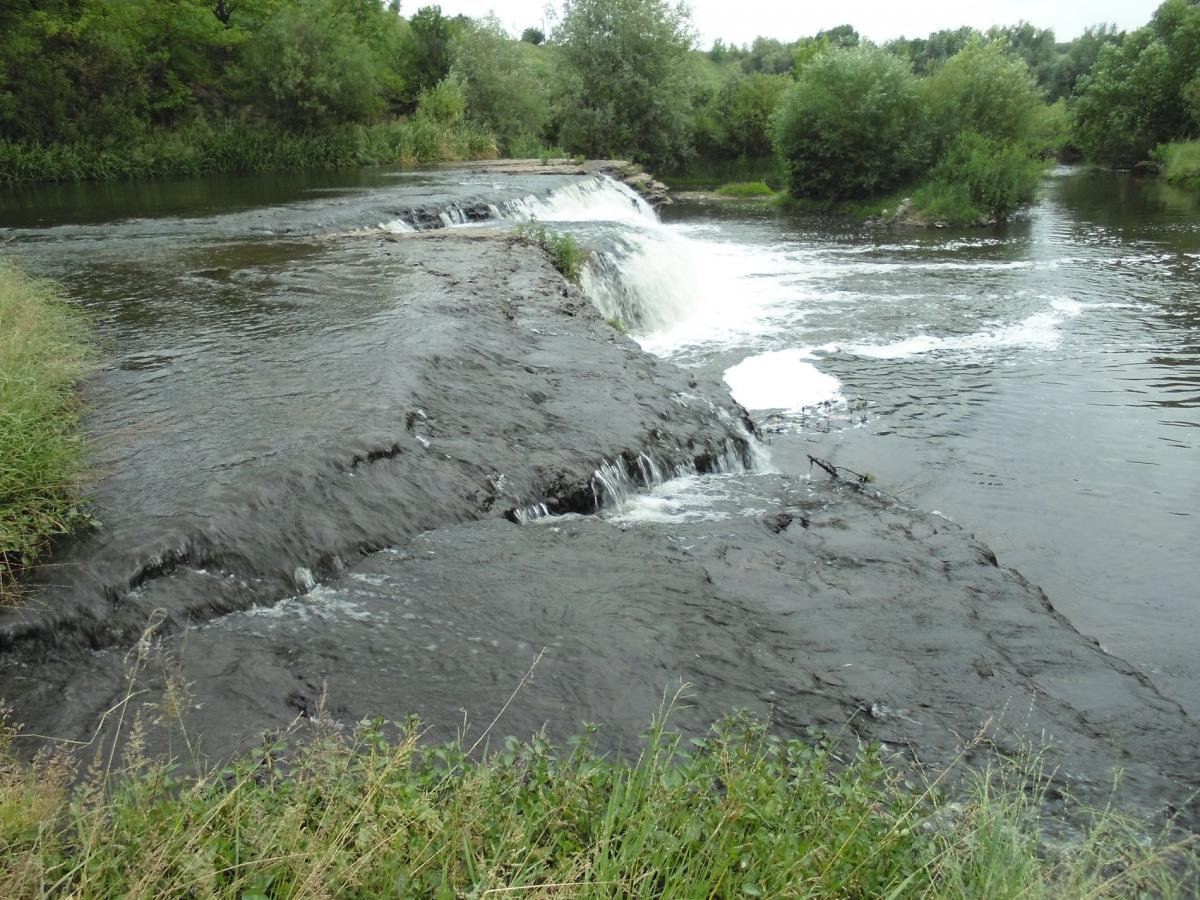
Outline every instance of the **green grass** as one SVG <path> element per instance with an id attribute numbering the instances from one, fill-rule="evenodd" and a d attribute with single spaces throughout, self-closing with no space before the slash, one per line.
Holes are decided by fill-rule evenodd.
<path id="1" fill-rule="evenodd" d="M 734 182 L 723 185 L 715 190 L 718 195 L 740 198 L 747 198 L 770 197 L 776 192 L 763 181 L 754 181 L 752 182 Z"/>
<path id="2" fill-rule="evenodd" d="M 1159 164 L 1162 176 L 1167 182 L 1190 189 L 1200 189 L 1200 140 L 1193 140 L 1161 144 L 1152 151 L 1152 158 Z"/>
<path id="3" fill-rule="evenodd" d="M 264 126 L 250 127 L 236 122 L 200 123 L 175 130 L 150 133 L 137 143 L 113 147 L 86 144 L 30 145 L 0 140 L 0 184 L 54 181 L 100 181 L 150 177 L 264 173 L 349 168 L 375 164 L 404 164 L 472 158 L 494 158 L 497 154 L 494 138 L 485 130 L 466 122 L 443 123 L 421 114 L 409 118 L 370 125 L 349 125 L 338 129 L 313 133 L 288 133 Z"/>
<path id="4" fill-rule="evenodd" d="M 565 277 L 577 286 L 580 282 L 589 253 L 579 245 L 573 235 L 551 231 L 536 221 L 518 226 L 516 232 L 518 237 L 528 243 L 541 248 L 547 253 L 556 269 Z"/>
<path id="5" fill-rule="evenodd" d="M 783 179 L 778 160 L 772 156 L 762 158 L 726 160 L 695 160 L 685 169 L 660 175 L 661 179 L 673 190 L 712 190 L 729 183 L 758 181 L 782 187 Z"/>
<path id="6" fill-rule="evenodd" d="M 14 599 L 18 573 L 38 561 L 53 536 L 67 532 L 88 519 L 76 499 L 85 446 L 77 431 L 78 411 L 75 383 L 84 371 L 85 356 L 82 324 L 52 283 L 24 275 L 10 260 L 0 259 L 0 603 Z"/>
<path id="7" fill-rule="evenodd" d="M 1183 897 L 1196 868 L 1191 846 L 1156 842 L 1112 813 L 1099 813 L 1080 838 L 1064 848 L 1047 841 L 1039 804 L 1042 773 L 1005 766 L 970 776 L 951 800 L 936 782 L 911 784 L 872 747 L 842 759 L 827 739 L 780 740 L 749 716 L 738 714 L 715 725 L 707 738 L 683 741 L 659 715 L 636 757 L 623 762 L 594 751 L 591 726 L 560 749 L 538 736 L 477 755 L 478 744 L 422 745 L 419 725 L 365 722 L 347 736 L 320 711 L 301 739 L 267 745 L 205 774 L 183 777 L 174 765 L 144 757 L 145 718 L 122 722 L 129 739 L 121 770 L 103 750 L 79 783 L 65 757 L 42 756 L 32 765 L 14 759 L 6 735 L 0 736 L 0 879 L 8 897 L 215 897 L 248 899 L 305 897 L 881 897 L 1083 898 L 1126 896 Z M 152 713 L 167 720 L 188 702 L 176 685 Z"/>

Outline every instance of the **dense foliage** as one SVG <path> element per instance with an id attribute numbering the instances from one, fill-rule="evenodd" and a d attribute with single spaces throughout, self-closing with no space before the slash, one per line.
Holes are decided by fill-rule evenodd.
<path id="1" fill-rule="evenodd" d="M 1075 134 L 1082 149 L 1097 160 L 1128 165 L 1146 159 L 1156 143 L 1200 137 L 1200 5 L 1183 0 L 1165 0 L 1147 26 L 1102 49 L 1091 72 L 1081 80 L 1074 106 Z"/>
<path id="2" fill-rule="evenodd" d="M 674 0 L 565 0 L 552 28 L 526 27 L 518 40 L 495 20 L 445 16 L 435 4 L 402 15 L 401 3 L 376 0 L 8 0 L 0 5 L 0 181 L 259 171 L 490 155 L 544 156 L 553 153 L 629 157 L 701 182 L 705 172 L 788 187 L 797 196 L 829 201 L 873 197 L 932 172 L 944 181 L 993 158 L 988 190 L 959 181 L 953 192 L 964 215 L 996 216 L 1030 197 L 1028 160 L 1079 151 L 1103 162 L 1128 164 L 1147 159 L 1156 145 L 1200 135 L 1200 8 L 1190 0 L 1166 0 L 1146 27 L 1127 35 L 1098 25 L 1068 43 L 1026 22 L 982 32 L 962 27 L 873 46 L 848 24 L 790 41 L 761 37 L 742 47 L 719 42 L 698 52 L 687 6 Z M 1019 184 L 1014 195 L 997 202 L 996 184 Z"/>
<path id="3" fill-rule="evenodd" d="M 690 77 L 689 54 L 694 38 L 686 9 L 661 0 L 565 0 L 562 22 L 554 34 L 561 61 L 563 111 L 560 142 L 570 151 L 597 158 L 627 155 L 654 162 L 682 162 L 690 155 Z"/>
<path id="4" fill-rule="evenodd" d="M 776 145 L 787 166 L 789 187 L 796 196 L 836 200 L 859 199 L 881 194 L 912 178 L 927 158 L 925 134 L 920 126 L 922 116 L 919 81 L 903 61 L 877 47 L 856 47 L 823 52 L 807 65 L 783 98 L 776 120 Z"/>

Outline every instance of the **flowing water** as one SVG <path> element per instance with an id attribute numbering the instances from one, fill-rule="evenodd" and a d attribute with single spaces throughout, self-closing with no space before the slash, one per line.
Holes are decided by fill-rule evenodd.
<path id="1" fill-rule="evenodd" d="M 1076 626 L 1150 675 L 1193 712 L 1200 712 L 1200 691 L 1193 639 L 1200 626 L 1200 207 L 1200 199 L 1151 181 L 1062 168 L 1046 180 L 1044 198 L 1027 220 L 997 232 L 871 231 L 729 207 L 685 206 L 668 212 L 666 226 L 646 225 L 593 269 L 589 289 L 604 311 L 632 322 L 644 348 L 693 369 L 720 375 L 767 432 L 775 465 L 785 471 L 807 471 L 809 453 L 873 476 L 886 491 L 960 522 L 1046 592 Z"/>
<path id="2" fill-rule="evenodd" d="M 1200 709 L 1192 640 L 1200 625 L 1196 548 L 1200 545 L 1200 201 L 1150 181 L 1059 169 L 1029 219 L 998 231 L 878 231 L 744 205 L 679 205 L 658 216 L 633 193 L 605 178 L 436 171 L 30 190 L 0 196 L 0 242 L 36 272 L 59 277 L 95 320 L 103 365 L 88 387 L 102 530 L 63 548 L 44 581 L 79 603 L 77 628 L 98 651 L 0 672 L 0 695 L 20 695 L 42 733 L 86 735 L 122 689 L 125 627 L 158 608 L 190 636 L 173 647 L 204 700 L 196 712 L 217 751 L 311 707 L 326 678 L 349 715 L 423 713 L 443 728 L 460 704 L 490 715 L 540 648 L 550 653 L 544 690 L 509 715 L 512 730 L 617 718 L 637 732 L 668 678 L 685 676 L 706 686 L 696 723 L 753 699 L 793 726 L 844 723 L 847 709 L 864 709 L 885 728 L 923 727 L 930 742 L 947 730 L 930 708 L 963 703 L 964 728 L 1009 700 L 989 670 L 1038 628 L 1058 636 L 1024 651 L 1044 674 L 1074 637 L 1033 599 L 1026 624 L 998 624 L 982 640 L 964 599 L 978 590 L 1020 607 L 1024 582 L 995 575 L 986 552 L 939 534 L 946 518 L 961 524 L 1037 585 L 1075 626 L 1130 662 L 1194 716 Z M 495 227 L 535 219 L 576 235 L 592 251 L 582 288 L 604 317 L 620 320 L 643 349 L 684 369 L 657 367 L 600 321 L 590 321 L 543 263 L 495 237 Z M 1141 730 L 1115 698 L 1132 679 L 1075 648 L 1048 723 L 1082 707 Z M 873 476 L 884 498 L 833 491 L 809 455 Z M 1130 693 L 1160 724 L 1155 753 L 1183 735 L 1159 696 Z M 751 414 L 767 444 L 756 447 L 718 390 L 722 382 Z M 940 672 L 979 671 L 978 696 L 935 687 Z M 905 631 L 881 614 L 906 605 L 915 607 Z M 805 591 L 824 605 L 795 616 Z"/>

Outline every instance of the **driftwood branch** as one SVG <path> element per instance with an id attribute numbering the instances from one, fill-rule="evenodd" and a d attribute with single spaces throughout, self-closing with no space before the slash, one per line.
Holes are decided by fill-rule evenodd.
<path id="1" fill-rule="evenodd" d="M 814 465 L 826 472 L 833 480 L 843 480 L 842 472 L 850 476 L 859 484 L 865 484 L 875 481 L 874 476 L 870 473 L 860 473 L 843 466 L 836 465 L 824 459 L 807 454 L 810 465 L 810 472 Z"/>

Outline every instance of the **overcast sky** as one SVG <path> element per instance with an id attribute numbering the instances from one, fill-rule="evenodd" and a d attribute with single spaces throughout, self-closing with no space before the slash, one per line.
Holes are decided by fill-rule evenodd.
<path id="1" fill-rule="evenodd" d="M 935 30 L 970 25 L 984 30 L 992 25 L 1008 25 L 1022 20 L 1053 29 L 1059 40 L 1068 40 L 1080 34 L 1089 25 L 1112 22 L 1125 31 L 1144 25 L 1162 0 L 993 0 L 987 3 L 965 3 L 961 0 L 920 0 L 908 3 L 897 0 L 836 0 L 816 3 L 805 0 L 692 0 L 693 20 L 700 35 L 700 46 L 709 47 L 718 36 L 728 43 L 747 43 L 760 34 L 789 41 L 847 22 L 863 35 L 879 43 L 898 36 L 923 37 Z M 476 18 L 492 12 L 516 35 L 529 26 L 541 27 L 547 19 L 545 0 L 405 0 L 401 9 L 409 16 L 424 4 L 439 3 L 445 15 L 465 14 Z M 561 9 L 560 1 L 548 5 L 554 11 Z"/>

